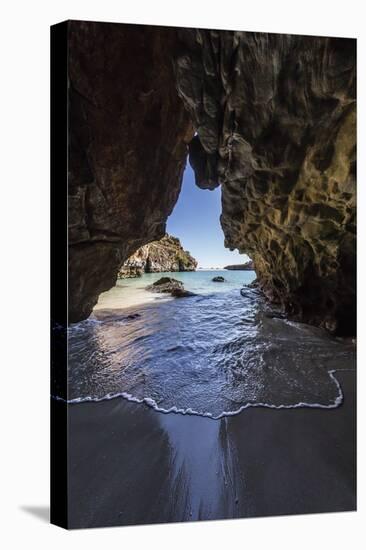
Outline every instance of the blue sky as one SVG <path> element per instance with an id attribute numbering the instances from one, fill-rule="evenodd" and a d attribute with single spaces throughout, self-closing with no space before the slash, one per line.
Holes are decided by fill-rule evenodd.
<path id="1" fill-rule="evenodd" d="M 198 267 L 223 267 L 228 264 L 245 262 L 248 258 L 244 255 L 240 255 L 237 251 L 232 252 L 224 247 L 224 237 L 219 218 L 221 213 L 221 186 L 212 191 L 199 189 L 194 182 L 194 174 L 189 164 L 187 163 L 183 179 L 182 189 L 174 210 L 167 222 L 167 232 L 179 238 L 184 249 L 188 250 L 198 262 Z"/>

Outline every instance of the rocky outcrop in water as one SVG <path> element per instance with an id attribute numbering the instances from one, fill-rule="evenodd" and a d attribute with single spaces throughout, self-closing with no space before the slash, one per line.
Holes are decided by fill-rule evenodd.
<path id="1" fill-rule="evenodd" d="M 355 112 L 355 41 L 348 39 L 189 29 L 177 29 L 97 23 L 69 22 L 70 132 L 69 171 L 69 314 L 71 322 L 89 315 L 100 293 L 114 285 L 120 267 L 139 247 L 164 236 L 166 220 L 178 199 L 188 143 L 190 160 L 195 172 L 197 185 L 206 190 L 222 185 L 222 222 L 227 247 L 249 255 L 254 261 L 259 284 L 267 296 L 298 318 L 344 334 L 355 331 Z"/>
<path id="2" fill-rule="evenodd" d="M 355 40 L 255 33 L 198 30 L 182 30 L 183 54 L 178 57 L 176 67 L 179 93 L 191 115 L 197 133 L 190 145 L 190 162 L 195 172 L 197 185 L 205 189 L 222 185 L 222 222 L 227 247 L 249 255 L 254 261 L 259 284 L 269 298 L 300 319 L 342 333 L 355 331 L 355 172 L 356 118 L 355 87 L 356 63 Z"/>
<path id="3" fill-rule="evenodd" d="M 251 271 L 255 270 L 254 266 L 254 262 L 251 260 L 250 260 L 243 264 L 236 264 L 225 266 L 224 269 L 231 270 L 238 270 Z"/>
<path id="4" fill-rule="evenodd" d="M 159 293 L 171 294 L 171 296 L 178 298 L 196 296 L 196 294 L 192 292 L 185 290 L 182 282 L 176 279 L 169 277 L 162 277 L 156 281 L 152 284 L 146 287 L 146 289 L 152 292 Z"/>
<path id="5" fill-rule="evenodd" d="M 178 238 L 166 234 L 163 238 L 143 246 L 132 255 L 128 259 L 123 265 L 118 274 L 119 278 L 137 277 L 142 275 L 145 271 L 147 273 L 160 272 L 170 272 L 193 271 L 197 268 L 197 261 L 191 256 L 189 252 L 184 250 Z"/>
<path id="6" fill-rule="evenodd" d="M 193 297 L 198 295 L 194 293 L 183 288 L 184 289 L 178 288 L 171 290 L 171 296 L 176 298 Z"/>
<path id="7" fill-rule="evenodd" d="M 182 282 L 170 277 L 162 277 L 156 281 L 152 284 L 147 286 L 146 289 L 152 292 L 161 293 L 170 293 L 174 290 L 183 290 L 184 286 Z"/>

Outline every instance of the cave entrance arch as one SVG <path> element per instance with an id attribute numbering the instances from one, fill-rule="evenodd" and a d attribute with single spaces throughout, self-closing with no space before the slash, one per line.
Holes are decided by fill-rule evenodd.
<path id="1" fill-rule="evenodd" d="M 68 320 L 73 323 L 89 316 L 100 294 L 114 285 L 119 267 L 140 246 L 164 236 L 167 219 L 177 201 L 189 143 L 198 183 L 221 184 L 224 204 L 221 219 L 227 246 L 252 254 L 261 288 L 297 318 L 342 333 L 355 333 L 356 203 L 356 41 L 351 39 L 192 29 L 159 28 L 69 21 L 68 87 L 69 161 L 68 193 L 69 251 L 68 285 L 69 295 Z"/>
<path id="2" fill-rule="evenodd" d="M 236 250 L 232 251 L 225 247 L 225 238 L 220 221 L 222 206 L 221 187 L 219 186 L 212 190 L 199 188 L 195 182 L 195 174 L 188 160 L 183 175 L 181 190 L 171 215 L 168 217 L 166 227 L 167 233 L 179 238 L 184 248 L 188 250 L 198 263 L 198 268 L 211 269 L 222 269 L 227 265 L 244 263 L 249 260 L 248 256 L 241 254 Z"/>

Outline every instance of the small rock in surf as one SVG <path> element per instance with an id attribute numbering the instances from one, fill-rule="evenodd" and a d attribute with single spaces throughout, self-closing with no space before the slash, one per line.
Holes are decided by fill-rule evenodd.
<path id="1" fill-rule="evenodd" d="M 162 277 L 151 285 L 147 286 L 146 290 L 159 293 L 170 293 L 174 290 L 185 290 L 182 282 L 170 277 Z"/>

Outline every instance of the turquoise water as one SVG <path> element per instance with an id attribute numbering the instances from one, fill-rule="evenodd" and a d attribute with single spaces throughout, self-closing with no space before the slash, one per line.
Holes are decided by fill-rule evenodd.
<path id="1" fill-rule="evenodd" d="M 116 286 L 122 288 L 143 288 L 153 283 L 162 277 L 168 276 L 183 282 L 185 289 L 200 294 L 207 294 L 219 292 L 223 292 L 237 288 L 241 288 L 245 284 L 252 282 L 255 278 L 255 271 L 249 271 L 207 270 L 198 270 L 195 272 L 179 272 L 169 273 L 169 272 L 145 274 L 141 278 L 118 280 Z M 212 279 L 217 276 L 221 276 L 225 278 L 225 283 L 212 282 Z"/>
<path id="2" fill-rule="evenodd" d="M 193 292 L 200 295 L 208 295 L 214 293 L 221 293 L 236 289 L 240 289 L 243 285 L 252 282 L 255 278 L 255 271 L 249 271 L 207 270 L 198 270 L 195 272 L 166 272 L 145 274 L 141 277 L 128 279 L 123 279 L 117 280 L 116 286 L 108 291 L 100 295 L 96 310 L 105 309 L 114 309 L 125 308 L 151 302 L 161 302 L 173 299 L 169 295 L 153 293 L 146 290 L 146 287 L 161 278 L 167 276 L 182 281 L 186 290 Z M 225 282 L 221 283 L 211 281 L 214 276 L 221 276 L 225 278 Z"/>

